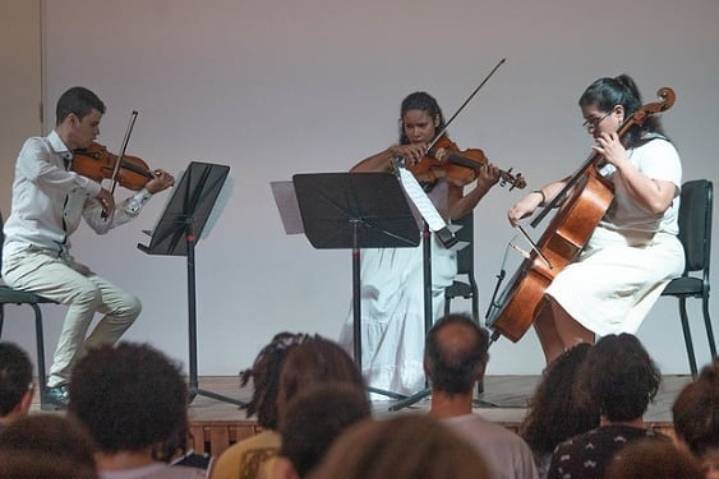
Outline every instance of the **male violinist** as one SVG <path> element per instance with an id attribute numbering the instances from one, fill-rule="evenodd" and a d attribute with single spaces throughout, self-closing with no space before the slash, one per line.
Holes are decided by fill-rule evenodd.
<path id="1" fill-rule="evenodd" d="M 73 151 L 88 147 L 99 134 L 99 125 L 106 107 L 96 94 L 84 87 L 73 87 L 62 94 L 57 103 L 55 128 L 47 137 L 30 137 L 24 144 L 17 159 L 12 194 L 12 207 L 10 216 L 4 227 L 5 239 L 2 254 L 2 276 L 6 284 L 18 290 L 28 291 L 69 306 L 50 371 L 45 396 L 45 403 L 56 408 L 65 408 L 68 399 L 67 388 L 72 366 L 81 354 L 90 347 L 117 341 L 140 313 L 141 305 L 139 300 L 78 262 L 70 254 L 70 235 L 78 228 L 81 218 L 100 235 L 135 218 L 152 195 L 174 185 L 174 177 L 159 169 L 142 190 L 116 205 L 110 192 L 98 183 L 73 171 Z M 86 339 L 86 334 L 95 312 L 105 315 Z"/>

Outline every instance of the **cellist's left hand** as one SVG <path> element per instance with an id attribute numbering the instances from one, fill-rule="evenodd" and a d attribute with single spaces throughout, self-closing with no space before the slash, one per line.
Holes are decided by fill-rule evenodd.
<path id="1" fill-rule="evenodd" d="M 628 161 L 627 153 L 618 136 L 615 132 L 610 133 L 603 133 L 596 137 L 596 144 L 591 148 L 595 151 L 603 156 L 607 163 L 611 164 L 618 168 Z"/>
<path id="2" fill-rule="evenodd" d="M 173 176 L 163 170 L 157 170 L 153 172 L 154 178 L 147 183 L 145 187 L 149 193 L 153 194 L 164 190 L 174 185 L 175 180 Z"/>

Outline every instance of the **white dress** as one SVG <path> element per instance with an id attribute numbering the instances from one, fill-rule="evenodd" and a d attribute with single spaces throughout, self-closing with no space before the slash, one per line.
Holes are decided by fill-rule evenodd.
<path id="1" fill-rule="evenodd" d="M 593 234 L 578 260 L 567 267 L 556 277 L 546 292 L 564 308 L 575 320 L 597 335 L 629 333 L 634 335 L 669 281 L 681 275 L 684 270 L 685 258 L 682 246 L 677 237 L 678 229 L 679 194 L 674 199 L 672 205 L 662 214 L 653 216 L 633 201 L 613 166 L 609 165 L 601 171 L 615 186 L 615 201 Z M 639 171 L 650 178 L 670 182 L 680 188 L 682 175 L 680 159 L 672 144 L 662 139 L 655 139 L 628 151 L 629 158 Z"/>
<path id="2" fill-rule="evenodd" d="M 423 250 L 421 246 L 410 248 L 362 249 L 361 254 L 361 318 L 362 372 L 369 386 L 404 394 L 411 394 L 424 388 L 423 356 L 425 335 L 423 269 Z M 443 314 L 445 288 L 452 284 L 457 272 L 456 253 L 446 249 L 432 234 L 432 284 L 434 321 Z M 352 352 L 353 326 L 353 312 L 351 307 L 339 340 L 348 351 Z M 436 194 L 447 190 L 439 184 L 429 196 L 436 205 Z"/>

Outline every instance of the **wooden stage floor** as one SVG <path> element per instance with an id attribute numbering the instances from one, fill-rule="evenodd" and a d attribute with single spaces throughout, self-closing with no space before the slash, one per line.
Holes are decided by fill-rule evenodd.
<path id="1" fill-rule="evenodd" d="M 217 455 L 233 443 L 257 433 L 260 429 L 256 423 L 255 418 L 247 418 L 245 411 L 232 404 L 205 397 L 199 396 L 190 404 L 189 413 L 191 427 L 189 441 L 192 447 L 199 452 L 205 452 Z M 540 378 L 535 376 L 495 375 L 485 377 L 484 385 L 483 406 L 475 408 L 475 412 L 486 419 L 516 431 L 525 416 L 527 404 Z M 663 377 L 659 393 L 645 416 L 647 425 L 667 434 L 673 435 L 671 407 L 680 390 L 692 379 L 690 375 L 672 375 Z M 248 387 L 240 388 L 239 378 L 234 376 L 210 377 L 200 377 L 200 388 L 245 402 L 250 399 L 252 390 Z M 420 413 L 429 409 L 429 400 L 427 399 L 399 412 L 388 412 L 392 401 L 384 400 L 373 401 L 374 414 L 380 418 L 392 414 Z M 36 396 L 33 410 L 39 410 L 39 401 Z"/>

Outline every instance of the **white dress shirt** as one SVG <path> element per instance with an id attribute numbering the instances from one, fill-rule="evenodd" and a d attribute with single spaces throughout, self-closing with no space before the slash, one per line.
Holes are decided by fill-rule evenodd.
<path id="1" fill-rule="evenodd" d="M 17 158 L 13 188 L 11 214 L 4 226 L 5 242 L 3 251 L 5 255 L 32 247 L 57 251 L 59 255 L 69 249 L 69 237 L 78 227 L 82 216 L 91 228 L 99 234 L 103 234 L 113 228 L 129 221 L 136 216 L 152 195 L 144 189 L 116 205 L 115 211 L 108 219 L 101 218 L 102 207 L 96 197 L 102 188 L 100 184 L 71 170 L 72 154 L 54 130 L 46 137 L 33 137 L 26 140 Z"/>

